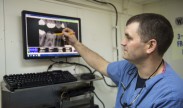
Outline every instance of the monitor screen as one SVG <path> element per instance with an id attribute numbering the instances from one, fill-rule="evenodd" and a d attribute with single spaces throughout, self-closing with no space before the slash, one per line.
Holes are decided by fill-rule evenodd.
<path id="1" fill-rule="evenodd" d="M 66 28 L 70 28 L 74 30 L 77 39 L 81 42 L 81 22 L 80 18 L 65 16 L 49 14 L 45 13 L 35 12 L 23 10 L 22 13 L 22 21 L 23 41 L 23 49 L 24 58 L 27 59 L 51 58 L 68 57 L 80 57 L 79 53 L 75 50 L 75 48 L 70 45 L 67 40 L 64 36 L 65 35 L 58 35 L 61 34 L 63 29 Z"/>

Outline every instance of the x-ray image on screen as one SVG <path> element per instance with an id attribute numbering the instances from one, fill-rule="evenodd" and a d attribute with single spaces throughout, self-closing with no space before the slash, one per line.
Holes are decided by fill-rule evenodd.
<path id="1" fill-rule="evenodd" d="M 80 18 L 78 18 L 63 16 L 48 14 L 35 12 L 27 11 L 23 11 L 22 14 L 23 33 L 24 43 L 24 57 L 25 59 L 38 58 L 46 58 L 65 57 L 75 57 L 79 56 L 78 52 L 75 49 L 75 48 L 70 45 L 66 40 L 68 40 L 63 36 L 65 35 L 57 35 L 58 33 L 62 33 L 62 30 L 65 28 L 70 28 L 74 30 L 76 37 L 80 42 L 81 40 L 81 29 Z"/>

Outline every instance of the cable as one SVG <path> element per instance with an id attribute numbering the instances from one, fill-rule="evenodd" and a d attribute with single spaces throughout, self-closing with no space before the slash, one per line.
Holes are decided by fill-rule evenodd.
<path id="1" fill-rule="evenodd" d="M 118 17 L 118 12 L 116 7 L 114 7 L 116 6 L 111 3 L 107 2 L 106 2 L 95 0 L 92 1 L 97 2 L 102 4 L 106 4 L 107 6 L 107 4 L 112 6 L 114 8 L 116 15 L 116 20 L 115 24 L 116 28 L 115 26 L 115 31 L 116 45 L 116 50 L 117 54 L 116 52 L 117 56 L 117 62 L 119 59 L 119 55 L 118 44 L 117 31 Z"/>
<path id="2" fill-rule="evenodd" d="M 110 87 L 118 87 L 115 85 L 109 85 L 106 81 L 104 75 L 103 75 L 100 73 L 103 78 L 106 85 Z"/>
<path id="3" fill-rule="evenodd" d="M 115 85 L 109 85 L 106 80 L 104 76 L 104 75 L 99 72 L 103 79 L 106 85 L 110 87 L 114 87 L 114 88 L 118 86 Z M 92 73 L 94 74 L 96 71 L 95 69 Z"/>
<path id="4" fill-rule="evenodd" d="M 50 60 L 50 61 L 55 62 L 57 62 L 51 59 Z"/>
<path id="5" fill-rule="evenodd" d="M 55 63 L 52 63 L 52 64 L 48 66 L 47 71 L 47 72 L 51 69 L 53 65 L 58 64 L 66 64 L 77 65 L 82 66 L 89 70 L 90 73 L 92 73 L 92 70 L 87 66 L 79 63 L 71 62 L 57 61 L 50 60 Z"/>
<path id="6" fill-rule="evenodd" d="M 118 43 L 117 30 L 118 16 L 117 8 L 111 3 L 107 3 L 110 5 L 115 9 L 116 15 L 116 26 L 115 24 L 116 28 L 115 26 L 115 32 L 116 44 L 116 48 L 117 54 L 116 52 L 117 56 L 117 62 L 119 59 L 119 54 L 118 47 Z"/>
<path id="7" fill-rule="evenodd" d="M 94 94 L 101 103 L 102 103 L 103 107 L 104 108 L 105 108 L 105 104 L 103 102 L 93 90 L 92 93 L 94 93 Z"/>
<path id="8" fill-rule="evenodd" d="M 85 65 L 79 63 L 71 62 L 67 62 L 59 61 L 59 64 L 63 64 L 61 63 L 66 64 L 77 65 L 82 66 L 88 69 L 90 73 L 92 73 L 91 69 Z"/>
<path id="9" fill-rule="evenodd" d="M 106 2 L 96 0 L 93 0 L 93 1 L 104 4 L 109 4 Z"/>

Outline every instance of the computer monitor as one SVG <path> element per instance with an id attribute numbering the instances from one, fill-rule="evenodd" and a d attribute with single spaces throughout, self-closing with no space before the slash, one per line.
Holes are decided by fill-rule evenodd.
<path id="1" fill-rule="evenodd" d="M 49 59 L 53 58 L 68 57 L 80 57 L 79 53 L 78 53 L 74 47 L 70 45 L 64 35 L 58 35 L 63 32 L 61 31 L 65 28 L 70 28 L 74 30 L 77 39 L 81 42 L 81 22 L 80 18 L 73 17 L 67 16 L 57 15 L 45 13 L 36 12 L 24 10 L 22 12 L 22 21 L 23 41 L 23 51 L 24 59 L 44 59 L 49 58 Z"/>

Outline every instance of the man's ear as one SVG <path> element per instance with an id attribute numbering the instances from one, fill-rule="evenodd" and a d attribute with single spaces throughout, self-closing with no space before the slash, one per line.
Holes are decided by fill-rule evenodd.
<path id="1" fill-rule="evenodd" d="M 146 49 L 147 47 L 146 52 L 147 53 L 149 54 L 155 51 L 157 47 L 157 41 L 154 39 L 152 39 L 147 42 L 147 46 Z"/>

